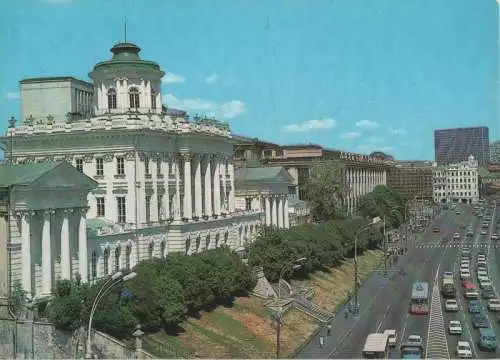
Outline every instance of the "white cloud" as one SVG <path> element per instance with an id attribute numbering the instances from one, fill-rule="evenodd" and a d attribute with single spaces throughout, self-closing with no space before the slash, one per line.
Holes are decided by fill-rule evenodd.
<path id="1" fill-rule="evenodd" d="M 296 124 L 289 124 L 283 127 L 286 132 L 305 132 L 309 131 L 329 129 L 336 126 L 337 124 L 336 120 L 332 118 L 326 118 L 321 120 L 308 120 L 304 122 Z"/>
<path id="2" fill-rule="evenodd" d="M 341 138 L 346 139 L 357 139 L 361 137 L 361 133 L 359 132 L 348 132 L 340 135 Z"/>
<path id="3" fill-rule="evenodd" d="M 372 130 L 380 127 L 380 126 L 377 122 L 368 120 L 363 120 L 356 122 L 356 127 L 362 128 L 366 130 Z"/>
<path id="4" fill-rule="evenodd" d="M 394 146 L 383 146 L 381 147 L 376 145 L 372 143 L 364 143 L 357 146 L 357 149 L 365 153 L 370 153 L 374 151 L 380 151 L 386 153 L 390 153 L 398 149 Z"/>
<path id="5" fill-rule="evenodd" d="M 383 147 L 379 150 L 385 153 L 389 153 L 395 151 L 397 148 L 394 146 L 385 146 L 387 147 Z"/>
<path id="6" fill-rule="evenodd" d="M 191 112 L 196 112 L 198 111 L 208 115 L 220 116 L 221 118 L 230 119 L 242 114 L 247 110 L 244 102 L 240 100 L 233 100 L 222 103 L 218 103 L 209 100 L 198 98 L 184 99 L 180 99 L 171 94 L 164 95 L 165 102 L 169 108 L 170 107 Z"/>
<path id="7" fill-rule="evenodd" d="M 404 129 L 400 128 L 396 128 L 390 127 L 389 130 L 390 134 L 395 135 L 403 135 L 407 133 L 408 132 Z"/>
<path id="8" fill-rule="evenodd" d="M 171 83 L 169 84 L 178 83 L 183 83 L 186 81 L 184 77 L 180 75 L 172 74 L 174 73 L 169 73 L 167 72 L 162 79 L 162 82 L 165 83 Z"/>
<path id="9" fill-rule="evenodd" d="M 11 100 L 16 100 L 20 99 L 20 93 L 18 92 L 9 92 L 5 93 L 5 98 Z"/>
<path id="10" fill-rule="evenodd" d="M 219 79 L 220 78 L 218 74 L 214 72 L 209 76 L 205 78 L 205 82 L 208 84 L 216 83 Z"/>

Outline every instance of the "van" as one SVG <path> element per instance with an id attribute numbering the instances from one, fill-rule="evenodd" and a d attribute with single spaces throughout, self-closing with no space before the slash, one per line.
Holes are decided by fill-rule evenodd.
<path id="1" fill-rule="evenodd" d="M 496 335 L 492 329 L 490 328 L 480 328 L 479 331 L 479 338 L 478 347 L 482 350 L 492 351 L 496 351 L 497 346 L 497 342 Z"/>

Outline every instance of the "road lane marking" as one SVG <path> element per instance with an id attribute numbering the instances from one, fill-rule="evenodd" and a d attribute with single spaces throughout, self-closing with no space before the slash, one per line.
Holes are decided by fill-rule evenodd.
<path id="1" fill-rule="evenodd" d="M 380 330 L 380 329 L 384 323 L 386 318 L 389 313 L 392 306 L 392 302 L 390 303 L 389 303 L 385 310 L 383 318 L 380 320 L 376 330 L 377 334 Z"/>
<path id="2" fill-rule="evenodd" d="M 446 334 L 444 330 L 444 315 L 443 317 L 441 298 L 439 288 L 439 274 L 440 264 L 439 264 L 435 275 L 432 293 L 432 297 L 429 315 L 429 323 L 427 337 L 427 342 L 425 352 L 425 358 L 436 358 L 441 359 L 443 358 L 450 359 L 449 351 Z"/>

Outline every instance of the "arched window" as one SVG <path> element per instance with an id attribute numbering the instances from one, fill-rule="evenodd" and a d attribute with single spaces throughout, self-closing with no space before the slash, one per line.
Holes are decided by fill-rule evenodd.
<path id="1" fill-rule="evenodd" d="M 108 103 L 108 109 L 116 109 L 117 107 L 117 99 L 116 90 L 112 88 L 110 89 L 109 89 L 107 93 Z"/>
<path id="2" fill-rule="evenodd" d="M 114 271 L 116 272 L 120 270 L 120 258 L 121 252 L 120 247 L 118 247 L 115 249 L 114 264 Z"/>
<path id="3" fill-rule="evenodd" d="M 130 244 L 126 247 L 125 268 L 128 270 L 132 269 L 131 268 L 131 251 L 132 249 Z"/>
<path id="4" fill-rule="evenodd" d="M 165 255 L 166 245 L 165 241 L 162 241 L 160 247 L 160 257 L 163 258 L 166 254 Z"/>
<path id="5" fill-rule="evenodd" d="M 104 275 L 108 275 L 109 273 L 109 259 L 110 253 L 108 248 L 107 247 L 104 251 L 103 260 L 104 264 L 103 265 Z"/>
<path id="6" fill-rule="evenodd" d="M 151 93 L 151 107 L 152 109 L 156 109 L 156 104 L 157 106 L 156 100 L 157 94 L 155 90 L 152 90 Z"/>
<path id="7" fill-rule="evenodd" d="M 96 279 L 97 277 L 97 255 L 95 250 L 94 250 L 91 255 L 91 276 L 92 280 Z"/>
<path id="8" fill-rule="evenodd" d="M 148 252 L 149 259 L 151 260 L 153 259 L 154 251 L 154 244 L 152 241 L 149 245 Z"/>
<path id="9" fill-rule="evenodd" d="M 140 108 L 139 95 L 139 91 L 137 88 L 133 87 L 134 88 L 130 88 L 129 93 L 130 108 L 135 109 L 136 109 Z"/>

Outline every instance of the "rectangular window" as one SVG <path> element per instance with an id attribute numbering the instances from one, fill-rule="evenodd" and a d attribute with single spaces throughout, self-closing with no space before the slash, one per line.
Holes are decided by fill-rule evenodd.
<path id="1" fill-rule="evenodd" d="M 161 160 L 157 160 L 156 164 L 157 170 L 157 176 L 161 176 L 162 175 L 162 171 L 161 167 L 162 163 Z"/>
<path id="2" fill-rule="evenodd" d="M 120 175 L 125 175 L 125 161 L 124 157 L 118 157 L 116 158 L 117 164 L 117 174 Z"/>
<path id="3" fill-rule="evenodd" d="M 97 213 L 97 217 L 105 217 L 105 201 L 104 197 L 97 197 L 96 199 Z"/>
<path id="4" fill-rule="evenodd" d="M 146 195 L 145 199 L 146 221 L 148 224 L 151 220 L 151 195 Z"/>
<path id="5" fill-rule="evenodd" d="M 104 174 L 104 162 L 102 158 L 97 158 L 96 161 L 96 175 L 99 176 L 103 176 Z"/>
<path id="6" fill-rule="evenodd" d="M 125 223 L 126 221 L 126 204 L 125 197 L 117 197 L 117 201 L 118 219 L 118 223 Z"/>
<path id="7" fill-rule="evenodd" d="M 150 175 L 150 160 L 147 156 L 144 160 L 144 165 L 145 173 L 146 175 Z"/>
<path id="8" fill-rule="evenodd" d="M 245 210 L 249 211 L 250 210 L 252 209 L 252 198 L 245 198 Z"/>
<path id="9" fill-rule="evenodd" d="M 76 168 L 79 172 L 83 173 L 83 159 L 76 159 Z"/>

